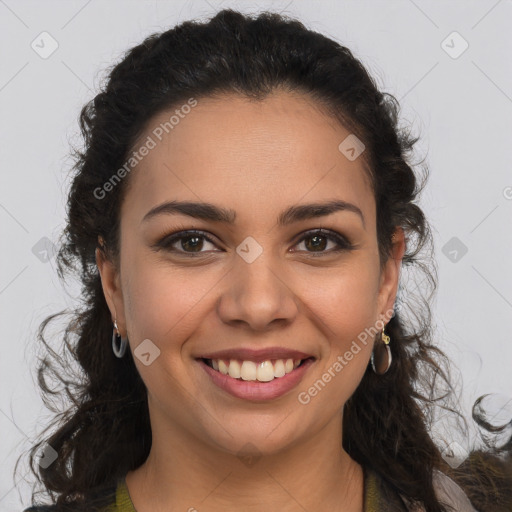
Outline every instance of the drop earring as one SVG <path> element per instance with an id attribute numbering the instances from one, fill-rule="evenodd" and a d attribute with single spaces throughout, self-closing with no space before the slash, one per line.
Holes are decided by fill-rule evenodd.
<path id="1" fill-rule="evenodd" d="M 374 373 L 378 375 L 382 375 L 386 373 L 389 369 L 391 365 L 392 361 L 392 355 L 391 350 L 389 345 L 390 341 L 390 337 L 386 335 L 383 328 L 381 335 L 381 342 L 376 342 L 373 350 L 371 356 L 371 363 Z"/>

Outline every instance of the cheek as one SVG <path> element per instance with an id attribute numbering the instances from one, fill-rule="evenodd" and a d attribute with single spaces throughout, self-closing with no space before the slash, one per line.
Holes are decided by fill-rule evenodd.
<path id="1" fill-rule="evenodd" d="M 297 398 L 300 404 L 313 404 L 311 411 L 323 411 L 323 414 L 336 414 L 352 395 L 359 385 L 367 368 L 371 354 L 375 332 L 371 330 L 375 322 L 375 307 L 363 293 L 351 296 L 337 296 L 335 307 L 326 301 L 321 322 L 328 328 L 323 328 L 324 335 L 328 337 L 322 344 L 321 356 L 316 370 L 302 385 Z M 320 421 L 322 414 L 318 415 Z"/>
<path id="2" fill-rule="evenodd" d="M 148 338 L 163 351 L 171 352 L 175 350 L 179 350 L 181 342 L 186 339 L 197 324 L 198 318 L 202 314 L 201 305 L 206 303 L 205 298 L 214 286 L 218 279 L 198 267 L 192 272 L 179 269 L 163 262 L 148 262 L 149 258 L 142 257 L 126 271 L 130 275 L 123 287 L 126 296 L 128 329 L 130 334 L 130 339 L 135 341 L 133 348 L 144 339 Z"/>
<path id="3" fill-rule="evenodd" d="M 378 293 L 378 274 L 374 265 L 366 264 L 364 260 L 353 264 L 315 274 L 311 281 L 315 284 L 304 289 L 308 303 L 327 325 L 332 327 L 333 334 L 343 339 L 352 335 L 357 334 L 357 330 L 366 327 L 377 319 Z"/>
<path id="4" fill-rule="evenodd" d="M 367 367 L 376 333 L 376 323 L 379 317 L 377 309 L 378 285 L 378 272 L 367 266 L 356 270 L 355 266 L 338 272 L 337 275 L 318 279 L 315 287 L 316 293 L 308 293 L 308 303 L 317 319 L 327 340 L 323 347 L 319 371 L 321 382 L 318 382 L 318 373 L 309 384 L 312 393 L 322 394 L 321 402 L 325 402 L 326 407 L 345 402 L 357 387 Z M 328 387 L 327 391 L 321 393 L 323 386 Z"/>

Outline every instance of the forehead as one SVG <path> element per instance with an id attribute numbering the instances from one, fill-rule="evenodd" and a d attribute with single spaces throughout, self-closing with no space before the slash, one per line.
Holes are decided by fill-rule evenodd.
<path id="1" fill-rule="evenodd" d="M 289 205 L 338 198 L 354 203 L 370 217 L 374 214 L 373 196 L 363 157 L 350 161 L 339 149 L 339 144 L 351 134 L 348 130 L 321 110 L 319 105 L 305 95 L 281 91 L 273 93 L 262 100 L 252 100 L 232 94 L 197 99 L 195 106 L 187 108 L 176 106 L 153 117 L 132 150 L 136 151 L 146 144 L 149 149 L 129 174 L 130 185 L 123 204 L 122 217 L 128 216 L 140 221 L 146 212 L 157 204 L 176 199 L 199 200 L 228 207 L 237 210 L 237 220 L 247 220 L 253 212 L 274 214 Z"/>

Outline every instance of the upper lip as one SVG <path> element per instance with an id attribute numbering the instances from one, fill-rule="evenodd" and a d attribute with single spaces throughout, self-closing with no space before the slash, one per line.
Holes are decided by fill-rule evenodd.
<path id="1" fill-rule="evenodd" d="M 231 360 L 229 359 L 245 360 L 257 362 L 274 359 L 306 359 L 314 356 L 303 352 L 282 347 L 270 347 L 265 349 L 257 349 L 243 348 L 229 349 L 203 354 L 197 358 L 200 359 L 216 359 Z"/>

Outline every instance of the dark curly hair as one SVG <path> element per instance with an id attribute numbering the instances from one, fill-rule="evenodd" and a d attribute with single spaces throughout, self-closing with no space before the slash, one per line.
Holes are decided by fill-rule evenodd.
<path id="1" fill-rule="evenodd" d="M 453 469 L 442 457 L 443 443 L 431 434 L 436 411 L 455 415 L 463 429 L 468 427 L 453 398 L 449 362 L 443 352 L 433 344 L 430 304 L 437 282 L 431 230 L 421 208 L 415 203 L 426 182 L 429 170 L 422 164 L 423 178 L 416 177 L 409 159 L 418 137 L 398 125 L 399 104 L 393 96 L 379 91 L 374 80 L 349 49 L 285 16 L 265 11 L 253 16 L 223 9 L 207 22 L 187 21 L 163 33 L 153 34 L 125 54 L 123 59 L 111 69 L 102 90 L 80 112 L 80 126 L 84 141 L 83 149 L 74 149 L 74 174 L 67 205 L 68 218 L 57 257 L 59 278 L 66 279 L 66 273 L 80 277 L 83 303 L 74 310 L 65 330 L 62 354 L 53 350 L 43 338 L 48 323 L 68 310 L 48 316 L 39 328 L 38 337 L 47 350 L 37 369 L 44 404 L 55 413 L 54 420 L 30 452 L 30 468 L 58 510 L 93 510 L 106 504 L 97 498 L 119 478 L 144 463 L 152 443 L 146 388 L 138 373 L 131 354 L 120 360 L 111 350 L 112 317 L 104 296 L 94 253 L 98 247 L 112 261 L 119 263 L 120 208 L 131 180 L 128 175 L 108 194 L 108 200 L 98 199 L 97 192 L 130 157 L 136 143 L 154 116 L 194 98 L 230 93 L 261 101 L 277 88 L 306 95 L 364 142 L 366 149 L 363 155 L 371 181 L 377 209 L 377 233 L 381 264 L 386 263 L 392 244 L 391 237 L 397 226 L 405 230 L 407 243 L 397 311 L 387 326 L 392 342 L 393 364 L 389 372 L 379 377 L 368 368 L 357 390 L 346 404 L 343 422 L 343 446 L 355 461 L 376 471 L 392 487 L 429 512 L 443 512 L 448 509 L 437 499 L 432 478 L 436 468 L 455 479 L 481 510 L 510 511 L 511 444 L 473 452 L 463 465 Z M 53 447 L 59 457 L 46 468 L 33 462 L 42 445 Z M 59 408 L 52 403 L 56 396 L 73 402 Z M 415 287 L 403 282 L 406 274 Z M 48 377 L 60 384 L 50 386 Z"/>

